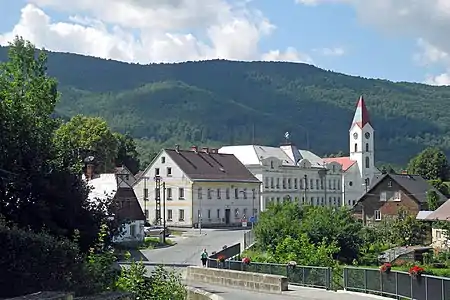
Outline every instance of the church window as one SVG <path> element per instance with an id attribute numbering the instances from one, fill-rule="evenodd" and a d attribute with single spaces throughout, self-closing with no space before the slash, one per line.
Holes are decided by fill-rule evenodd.
<path id="1" fill-rule="evenodd" d="M 358 146 L 356 142 L 354 145 L 354 152 L 358 152 Z"/>
<path id="2" fill-rule="evenodd" d="M 366 147 L 366 151 L 369 151 L 369 143 L 366 143 L 365 146 Z"/>
<path id="3" fill-rule="evenodd" d="M 365 168 L 370 168 L 370 161 L 369 157 L 366 157 L 365 160 Z"/>

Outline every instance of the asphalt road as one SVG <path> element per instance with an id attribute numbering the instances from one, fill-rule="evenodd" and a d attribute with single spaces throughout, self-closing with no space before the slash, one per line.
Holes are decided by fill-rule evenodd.
<path id="1" fill-rule="evenodd" d="M 146 261 L 154 263 L 169 264 L 178 264 L 201 265 L 200 256 L 203 249 L 206 248 L 209 254 L 214 251 L 219 251 L 225 245 L 230 246 L 234 244 L 242 242 L 244 231 L 240 230 L 208 229 L 202 229 L 202 235 L 198 235 L 198 229 L 190 232 L 192 234 L 187 237 L 175 238 L 174 241 L 178 243 L 173 246 L 165 248 L 146 250 L 141 250 L 144 262 Z"/>

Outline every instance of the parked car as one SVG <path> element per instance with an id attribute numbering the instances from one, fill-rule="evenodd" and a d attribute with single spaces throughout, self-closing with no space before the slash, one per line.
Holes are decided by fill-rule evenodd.
<path id="1" fill-rule="evenodd" d="M 144 229 L 145 236 L 149 237 L 150 236 L 160 236 L 164 231 L 164 227 L 162 226 L 145 226 Z M 165 236 L 167 237 L 171 235 L 171 233 L 170 229 L 166 227 L 165 230 Z"/>

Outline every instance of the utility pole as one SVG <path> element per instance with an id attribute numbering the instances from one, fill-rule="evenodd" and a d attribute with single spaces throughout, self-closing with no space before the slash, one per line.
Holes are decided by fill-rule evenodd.
<path id="1" fill-rule="evenodd" d="M 202 232 L 202 204 L 203 194 L 199 200 L 199 207 L 200 209 L 198 215 L 199 221 L 198 225 L 199 223 L 199 233 L 201 236 Z"/>
<path id="2" fill-rule="evenodd" d="M 166 240 L 166 191 L 165 182 L 162 183 L 163 199 L 163 244 L 165 244 Z"/>
<path id="3" fill-rule="evenodd" d="M 156 213 L 156 224 L 154 225 L 161 225 L 161 192 L 160 194 L 161 186 L 161 179 L 159 175 L 155 176 L 155 195 Z"/>
<path id="4" fill-rule="evenodd" d="M 304 175 L 305 182 L 304 191 L 305 203 L 308 203 L 307 196 L 307 190 L 308 182 L 307 178 L 308 178 L 307 174 Z"/>
<path id="5" fill-rule="evenodd" d="M 147 224 L 148 220 L 148 213 L 147 206 L 148 196 L 147 179 L 149 178 L 145 177 L 144 178 L 144 194 L 143 192 L 144 196 L 144 207 L 145 221 Z"/>

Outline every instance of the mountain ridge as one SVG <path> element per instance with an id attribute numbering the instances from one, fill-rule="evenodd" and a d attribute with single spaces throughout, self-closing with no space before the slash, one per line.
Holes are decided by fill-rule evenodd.
<path id="1" fill-rule="evenodd" d="M 376 131 L 376 161 L 403 164 L 412 156 L 427 146 L 441 146 L 445 152 L 450 153 L 450 116 L 446 114 L 450 106 L 446 103 L 450 96 L 450 88 L 429 86 L 423 84 L 402 82 L 396 83 L 383 79 L 368 79 L 325 70 L 307 64 L 275 62 L 240 62 L 221 60 L 164 64 L 139 65 L 66 53 L 49 52 L 48 73 L 59 80 L 62 96 L 57 108 L 59 114 L 69 116 L 79 113 L 104 117 L 113 129 L 123 132 L 130 132 L 134 137 L 145 141 L 155 149 L 163 145 L 183 144 L 216 144 L 256 143 L 268 145 L 277 145 L 283 141 L 284 131 L 290 131 L 294 142 L 302 149 L 309 144 L 311 149 L 320 155 L 342 151 L 349 152 L 348 131 L 358 97 L 363 94 Z M 5 60 L 5 48 L 0 48 L 0 60 Z"/>

